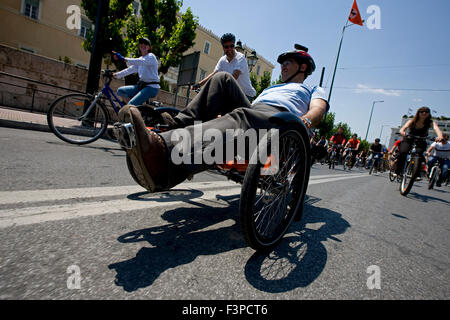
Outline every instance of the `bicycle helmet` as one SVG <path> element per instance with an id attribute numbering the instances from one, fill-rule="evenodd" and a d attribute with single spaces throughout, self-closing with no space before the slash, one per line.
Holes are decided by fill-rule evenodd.
<path id="1" fill-rule="evenodd" d="M 230 33 L 228 33 L 224 34 L 221 38 L 221 43 L 222 45 L 227 42 L 228 42 L 232 41 L 231 42 L 235 43 L 236 39 L 234 35 Z"/>
<path id="2" fill-rule="evenodd" d="M 306 63 L 307 67 L 305 71 L 300 71 L 300 70 L 287 80 L 283 82 L 288 82 L 300 73 L 305 73 L 305 77 L 311 75 L 315 70 L 316 66 L 314 60 L 308 52 L 308 48 L 298 44 L 295 44 L 295 48 L 296 50 L 284 53 L 279 56 L 277 62 L 282 65 L 287 59 L 294 59 L 300 66 Z"/>

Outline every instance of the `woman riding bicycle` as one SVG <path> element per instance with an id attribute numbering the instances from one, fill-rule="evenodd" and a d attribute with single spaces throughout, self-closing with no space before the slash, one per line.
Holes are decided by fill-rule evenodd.
<path id="1" fill-rule="evenodd" d="M 125 86 L 119 88 L 117 94 L 127 100 L 132 99 L 126 102 L 131 105 L 138 106 L 146 102 L 148 99 L 156 97 L 160 89 L 158 73 L 158 62 L 156 56 L 151 51 L 151 46 L 150 41 L 146 38 L 141 38 L 139 41 L 139 49 L 141 53 L 141 57 L 135 59 L 133 58 L 125 58 L 119 53 L 113 51 L 113 58 L 116 60 L 122 60 L 126 62 L 129 67 L 126 69 L 114 74 L 114 77 L 120 79 L 131 74 L 138 73 L 140 79 L 137 85 Z"/>
<path id="2" fill-rule="evenodd" d="M 402 173 L 406 161 L 407 155 L 411 151 L 412 143 L 414 138 L 409 136 L 414 136 L 426 138 L 428 136 L 428 132 L 431 127 L 433 128 L 437 136 L 437 141 L 442 141 L 443 135 L 436 122 L 431 119 L 431 110 L 427 107 L 422 107 L 418 109 L 414 118 L 406 122 L 406 123 L 400 130 L 400 134 L 403 138 L 403 140 L 399 146 L 399 154 L 396 171 L 397 175 Z M 426 139 L 421 139 L 416 141 L 416 147 L 419 154 L 423 154 L 427 147 Z M 407 135 L 406 130 L 409 130 Z"/>

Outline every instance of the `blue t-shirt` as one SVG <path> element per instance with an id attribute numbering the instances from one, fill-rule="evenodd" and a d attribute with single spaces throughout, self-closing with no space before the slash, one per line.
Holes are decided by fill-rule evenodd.
<path id="1" fill-rule="evenodd" d="M 318 86 L 312 88 L 307 85 L 298 83 L 289 83 L 285 84 L 281 84 L 270 87 L 264 90 L 253 102 L 253 104 L 259 103 L 263 103 L 268 105 L 282 107 L 295 114 L 301 116 L 309 110 L 310 101 L 313 99 L 319 98 L 327 101 L 325 90 Z M 327 102 L 327 110 L 330 108 Z"/>

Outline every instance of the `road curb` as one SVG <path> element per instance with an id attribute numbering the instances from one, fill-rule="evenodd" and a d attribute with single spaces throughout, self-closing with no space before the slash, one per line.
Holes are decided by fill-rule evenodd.
<path id="1" fill-rule="evenodd" d="M 46 132 L 51 132 L 50 128 L 46 125 L 42 124 L 25 122 L 10 120 L 0 119 L 0 127 L 4 127 L 17 129 L 21 129 Z"/>

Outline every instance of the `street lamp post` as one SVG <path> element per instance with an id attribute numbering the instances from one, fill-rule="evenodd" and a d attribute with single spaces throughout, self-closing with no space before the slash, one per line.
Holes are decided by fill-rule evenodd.
<path id="1" fill-rule="evenodd" d="M 251 72 L 253 68 L 256 64 L 259 59 L 257 56 L 255 49 L 247 58 L 248 68 L 249 66 L 249 72 Z"/>
<path id="2" fill-rule="evenodd" d="M 366 142 L 367 140 L 367 139 L 369 131 L 372 118 L 375 104 L 378 103 L 382 103 L 385 101 L 374 101 L 373 104 L 371 111 L 369 122 L 365 138 Z"/>
<path id="3" fill-rule="evenodd" d="M 329 103 L 331 100 L 331 96 L 333 88 L 336 72 L 339 60 L 341 50 L 344 36 L 345 30 L 347 28 L 354 25 L 355 24 L 348 24 L 348 19 L 347 22 L 345 26 L 343 28 L 339 46 L 336 60 L 333 73 L 332 80 L 329 92 L 328 101 Z"/>

